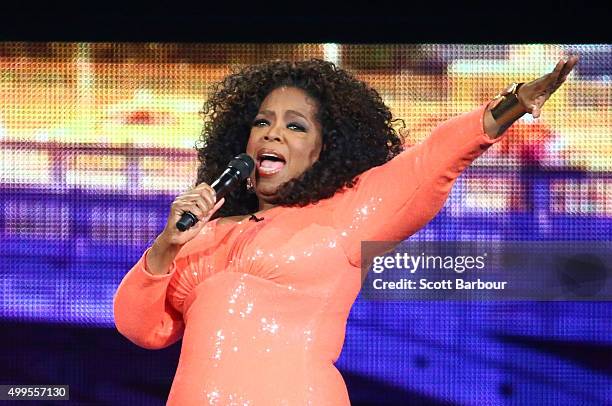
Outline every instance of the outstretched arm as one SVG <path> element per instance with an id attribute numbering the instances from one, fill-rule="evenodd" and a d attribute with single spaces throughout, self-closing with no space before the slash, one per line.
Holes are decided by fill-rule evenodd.
<path id="1" fill-rule="evenodd" d="M 500 141 L 504 137 L 491 138 L 484 132 L 483 121 L 484 114 L 489 102 L 473 110 L 447 120 L 436 127 L 429 136 L 419 143 L 407 149 L 385 164 L 370 169 L 360 175 L 354 187 L 341 193 L 333 211 L 334 226 L 338 232 L 339 239 L 351 264 L 359 268 L 361 260 L 361 241 L 401 241 L 413 234 L 427 224 L 442 208 L 456 179 L 473 161 L 495 143 Z"/>
<path id="2" fill-rule="evenodd" d="M 428 223 L 442 208 L 456 179 L 470 164 L 493 144 L 500 141 L 508 126 L 527 111 L 538 116 L 543 104 L 560 85 L 576 63 L 577 57 L 571 57 L 568 62 L 560 61 L 554 71 L 532 82 L 526 83 L 519 88 L 518 110 L 506 110 L 503 115 L 496 111 L 497 120 L 493 119 L 492 109 L 496 107 L 500 100 L 485 103 L 476 109 L 445 121 L 434 129 L 430 135 L 420 143 L 406 150 L 385 164 L 371 169 L 360 175 L 355 187 L 341 193 L 333 213 L 334 225 L 338 231 L 339 238 L 350 262 L 359 268 L 361 260 L 361 241 L 400 241 L 410 236 Z"/>

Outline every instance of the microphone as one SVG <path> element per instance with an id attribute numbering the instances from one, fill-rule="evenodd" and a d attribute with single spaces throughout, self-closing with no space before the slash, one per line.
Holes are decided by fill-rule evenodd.
<path id="1" fill-rule="evenodd" d="M 216 191 L 216 200 L 218 201 L 233 190 L 243 181 L 249 177 L 255 166 L 253 159 L 247 153 L 242 153 L 232 159 L 223 173 L 210 185 Z M 198 222 L 197 217 L 192 213 L 188 211 L 183 213 L 180 219 L 175 225 L 181 232 L 187 230 Z"/>

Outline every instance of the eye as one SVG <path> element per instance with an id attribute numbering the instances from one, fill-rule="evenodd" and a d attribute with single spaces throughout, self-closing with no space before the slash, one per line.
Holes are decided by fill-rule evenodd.
<path id="1" fill-rule="evenodd" d="M 270 124 L 268 120 L 264 119 L 257 119 L 253 121 L 252 126 L 255 127 L 259 127 L 263 124 L 269 125 Z M 295 128 L 297 131 L 306 132 L 306 131 L 305 127 L 299 124 L 295 123 L 290 123 L 286 126 L 289 128 Z"/>
<path id="2" fill-rule="evenodd" d="M 305 131 L 307 130 L 304 127 L 296 123 L 291 123 L 287 125 L 289 126 L 287 127 L 293 127 L 298 129 L 298 131 L 306 132 Z"/>
<path id="3" fill-rule="evenodd" d="M 266 123 L 264 124 L 269 124 L 267 120 L 263 119 L 256 119 L 252 124 L 252 126 L 258 127 L 261 124 Z"/>

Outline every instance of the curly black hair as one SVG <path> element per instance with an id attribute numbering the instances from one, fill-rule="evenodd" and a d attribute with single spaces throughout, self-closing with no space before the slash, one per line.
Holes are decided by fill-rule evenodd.
<path id="1" fill-rule="evenodd" d="M 311 59 L 307 61 L 274 61 L 258 65 L 249 66 L 228 76 L 222 81 L 211 85 L 211 95 L 204 105 L 205 123 L 196 147 L 200 164 L 197 176 L 197 184 L 204 182 L 210 184 L 221 174 L 233 157 L 245 151 L 253 121 L 264 98 L 274 89 L 284 86 L 298 87 L 318 102 L 317 117 L 322 129 L 323 147 L 318 160 L 300 176 L 281 185 L 278 190 L 278 200 L 274 203 L 285 206 L 304 206 L 330 197 L 344 187 L 353 187 L 358 175 L 371 168 L 385 163 L 401 152 L 404 139 L 403 134 L 393 128 L 396 121 L 402 122 L 400 130 L 404 128 L 403 121 L 392 119 L 392 114 L 376 90 L 330 62 L 318 59 Z M 244 184 L 226 197 L 226 201 L 212 218 L 253 213 L 258 210 L 258 200 L 254 193 L 249 193 Z"/>

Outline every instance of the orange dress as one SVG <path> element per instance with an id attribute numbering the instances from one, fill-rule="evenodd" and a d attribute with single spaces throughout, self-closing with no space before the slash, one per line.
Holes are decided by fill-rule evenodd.
<path id="1" fill-rule="evenodd" d="M 146 253 L 124 277 L 114 297 L 114 316 L 118 331 L 140 347 L 159 350 L 183 338 L 180 358 L 167 403 L 171 405 L 350 405 L 344 380 L 334 365 L 343 346 L 347 316 L 361 288 L 360 245 L 362 240 L 404 240 L 428 223 L 442 207 L 456 178 L 471 162 L 503 137 L 492 139 L 483 131 L 483 116 L 487 103 L 472 111 L 445 121 L 422 142 L 408 149 L 387 163 L 369 170 L 360 175 L 355 187 L 336 193 L 333 197 L 305 207 L 275 207 L 263 213 L 264 220 L 219 224 L 218 219 L 208 223 L 197 237 L 184 245 L 167 275 L 152 275 L 146 269 Z"/>

